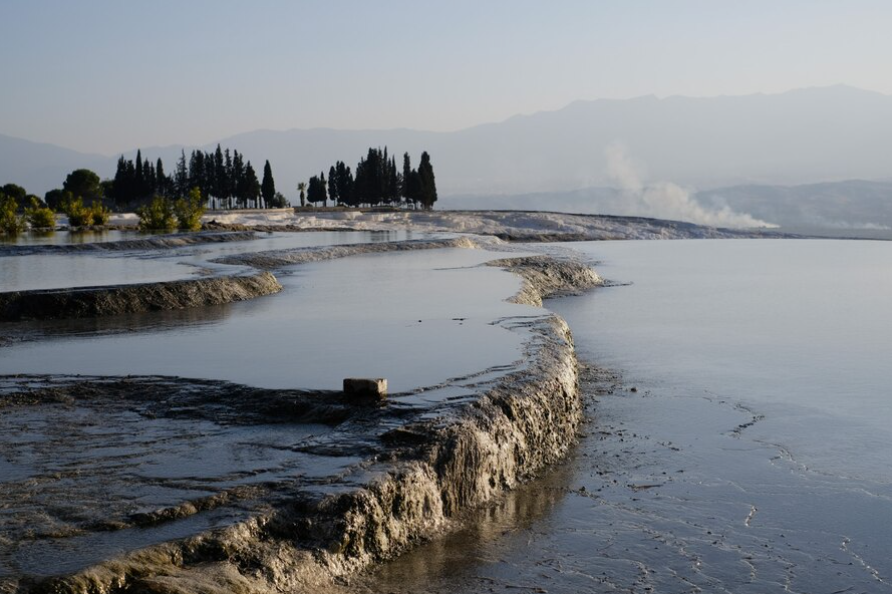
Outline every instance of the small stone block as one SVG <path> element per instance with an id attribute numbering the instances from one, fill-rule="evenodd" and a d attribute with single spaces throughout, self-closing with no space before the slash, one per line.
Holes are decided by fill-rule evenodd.
<path id="1" fill-rule="evenodd" d="M 383 378 L 345 378 L 343 381 L 343 390 L 346 395 L 355 397 L 359 399 L 374 400 L 382 400 L 386 399 L 387 391 L 387 380 Z"/>

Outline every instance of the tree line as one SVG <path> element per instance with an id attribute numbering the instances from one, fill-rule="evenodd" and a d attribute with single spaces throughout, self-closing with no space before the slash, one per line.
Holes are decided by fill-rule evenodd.
<path id="1" fill-rule="evenodd" d="M 8 207 L 20 211 L 38 204 L 60 212 L 79 199 L 87 204 L 100 203 L 122 210 L 147 205 L 154 197 L 194 200 L 196 188 L 202 202 L 212 208 L 278 208 L 290 206 L 284 196 L 276 190 L 271 167 L 267 159 L 260 181 L 251 163 L 237 150 L 224 149 L 218 144 L 214 152 L 194 150 L 188 157 L 183 149 L 172 173 L 168 174 L 160 157 L 154 162 L 143 158 L 139 149 L 134 160 L 119 157 L 114 178 L 103 180 L 94 172 L 87 169 L 77 169 L 67 175 L 62 187 L 48 191 L 42 200 L 12 182 L 0 187 L 0 196 L 8 198 Z M 327 206 L 329 200 L 335 205 L 351 207 L 387 205 L 431 209 L 437 200 L 435 176 L 428 152 L 422 152 L 418 167 L 413 169 L 409 154 L 404 152 L 401 171 L 397 167 L 396 157 L 385 148 L 370 148 L 353 170 L 340 160 L 330 167 L 327 179 L 324 172 L 298 185 L 301 207 L 307 204 Z"/>
<path id="2" fill-rule="evenodd" d="M 324 172 L 310 178 L 308 183 L 301 182 L 298 187 L 302 207 L 307 202 L 317 205 L 321 202 L 324 208 L 330 199 L 333 204 L 352 207 L 385 205 L 398 206 L 405 204 L 417 208 L 431 209 L 437 199 L 435 178 L 429 155 L 426 151 L 422 153 L 418 169 L 412 169 L 409 153 L 404 153 L 401 173 L 397 168 L 396 158 L 388 155 L 388 148 L 369 148 L 366 156 L 361 158 L 354 172 L 340 160 L 330 167 L 327 181 Z"/>
<path id="3" fill-rule="evenodd" d="M 187 162 L 185 151 L 181 151 L 180 157 L 172 174 L 165 174 L 162 159 L 158 159 L 156 163 L 142 160 L 141 151 L 137 152 L 135 161 L 119 157 L 115 176 L 111 183 L 109 196 L 120 207 L 143 202 L 154 196 L 171 197 L 184 197 L 194 188 L 198 188 L 202 199 L 213 208 L 280 208 L 288 206 L 287 200 L 276 189 L 269 160 L 265 162 L 262 181 L 259 181 L 253 166 L 236 150 L 224 149 L 218 144 L 214 152 L 192 151 Z"/>

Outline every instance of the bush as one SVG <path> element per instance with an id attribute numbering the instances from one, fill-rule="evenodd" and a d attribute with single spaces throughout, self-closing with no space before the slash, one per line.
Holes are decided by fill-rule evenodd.
<path id="1" fill-rule="evenodd" d="M 68 198 L 67 194 L 71 194 L 59 189 L 54 189 L 45 193 L 44 201 L 49 208 L 61 212 L 65 203 Z"/>
<path id="2" fill-rule="evenodd" d="M 268 206 L 270 208 L 285 208 L 290 207 L 290 203 L 280 192 L 276 192 L 273 198 L 269 201 Z"/>
<path id="3" fill-rule="evenodd" d="M 24 219 L 17 214 L 18 204 L 15 197 L 0 193 L 0 233 L 4 233 L 10 235 L 16 235 L 24 229 Z"/>
<path id="4" fill-rule="evenodd" d="M 100 201 L 94 200 L 89 210 L 92 225 L 97 226 L 103 226 L 108 224 L 111 212 L 109 208 L 105 207 Z"/>
<path id="5" fill-rule="evenodd" d="M 139 217 L 139 229 L 144 231 L 173 229 L 177 226 L 174 214 L 173 206 L 167 198 L 159 196 L 155 196 L 149 205 L 144 206 L 137 209 L 137 214 Z"/>
<path id="6" fill-rule="evenodd" d="M 70 227 L 80 227 L 92 225 L 92 211 L 83 205 L 83 201 L 81 197 L 66 200 L 63 204 L 63 211 L 68 217 Z"/>
<path id="7" fill-rule="evenodd" d="M 193 188 L 189 193 L 188 199 L 181 198 L 177 200 L 174 206 L 178 229 L 183 230 L 196 231 L 201 228 L 201 218 L 205 211 L 204 201 L 198 188 Z"/>
<path id="8" fill-rule="evenodd" d="M 31 206 L 25 209 L 25 219 L 31 229 L 51 229 L 55 227 L 55 213 L 49 208 L 42 206 L 38 199 L 32 197 L 31 202 Z"/>

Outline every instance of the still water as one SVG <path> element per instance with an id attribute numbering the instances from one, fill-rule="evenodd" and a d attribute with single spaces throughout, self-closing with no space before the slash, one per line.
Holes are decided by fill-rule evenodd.
<path id="1" fill-rule="evenodd" d="M 176 248 L 152 249 L 111 249 L 116 242 L 119 247 L 154 235 L 134 232 L 107 231 L 103 232 L 58 232 L 47 238 L 28 233 L 9 239 L 7 249 L 0 249 L 0 292 L 149 283 L 179 280 L 202 274 L 234 274 L 242 268 L 219 264 L 212 261 L 229 255 L 278 250 L 308 249 L 326 246 L 403 241 L 419 238 L 434 239 L 452 237 L 447 234 L 414 234 L 408 231 L 364 232 L 258 233 L 251 240 L 201 243 Z"/>
<path id="2" fill-rule="evenodd" d="M 339 389 L 344 377 L 386 377 L 393 392 L 440 385 L 446 381 L 496 367 L 511 366 L 522 360 L 523 333 L 509 330 L 500 320 L 542 314 L 540 309 L 504 302 L 521 286 L 516 276 L 480 265 L 500 255 L 480 250 L 448 249 L 386 254 L 374 254 L 290 267 L 276 273 L 284 288 L 280 293 L 243 302 L 205 308 L 95 319 L 5 324 L 7 336 L 23 336 L 27 339 L 1 348 L 0 374 L 33 373 L 111 375 L 164 375 L 223 380 L 265 388 Z M 213 246 L 207 249 L 215 255 L 234 246 Z"/>
<path id="3" fill-rule="evenodd" d="M 143 235 L 136 232 L 113 230 L 101 230 L 69 231 L 40 232 L 27 232 L 11 236 L 6 235 L 0 236 L 0 245 L 36 246 L 43 245 L 60 245 L 110 242 L 130 239 Z"/>
<path id="4" fill-rule="evenodd" d="M 887 359 L 892 350 L 892 242 L 735 240 L 702 242 L 587 244 L 584 252 L 605 262 L 598 269 L 609 278 L 634 283 L 579 300 L 562 302 L 559 307 L 575 320 L 574 330 L 586 337 L 586 350 L 597 362 L 689 391 L 726 399 L 754 408 L 767 417 L 749 432 L 761 439 L 772 439 L 815 470 L 886 483 L 892 481 L 892 450 L 878 450 L 878 446 L 892 447 L 892 368 Z"/>
<path id="5" fill-rule="evenodd" d="M 172 281 L 191 277 L 198 272 L 197 268 L 182 263 L 133 258 L 108 257 L 92 254 L 36 254 L 0 258 L 0 292 L 61 288 L 88 287 L 113 284 L 117 285 Z"/>
<path id="6" fill-rule="evenodd" d="M 747 592 L 839 593 L 892 591 L 892 367 L 887 361 L 892 348 L 892 243 L 849 241 L 703 241 L 611 242 L 574 245 L 595 261 L 603 277 L 627 284 L 545 304 L 570 322 L 581 358 L 621 372 L 624 386 L 596 399 L 591 423 L 573 461 L 481 517 L 474 532 L 423 548 L 376 573 L 359 591 L 428 592 Z"/>

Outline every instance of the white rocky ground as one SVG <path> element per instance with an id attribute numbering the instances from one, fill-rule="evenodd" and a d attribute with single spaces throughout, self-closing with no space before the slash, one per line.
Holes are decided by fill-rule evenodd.
<path id="1" fill-rule="evenodd" d="M 693 238 L 758 237 L 771 233 L 763 229 L 749 230 L 733 230 L 702 226 L 681 222 L 641 218 L 524 211 L 418 211 L 400 210 L 388 211 L 275 209 L 277 210 L 208 212 L 202 222 L 269 229 L 296 230 L 342 229 L 383 231 L 409 228 L 420 233 L 449 232 L 491 235 L 514 239 L 576 239 L 670 239 Z M 137 219 L 133 213 L 113 216 L 112 225 L 136 225 Z"/>

